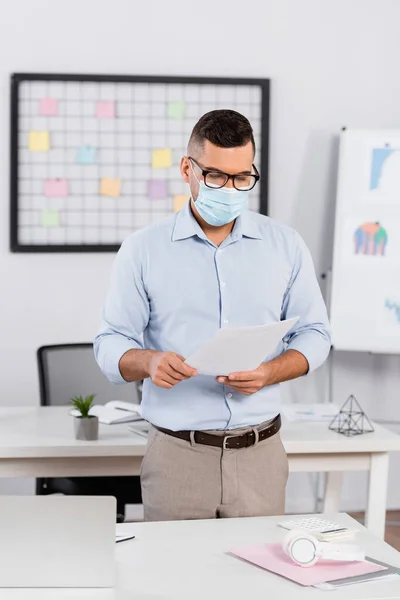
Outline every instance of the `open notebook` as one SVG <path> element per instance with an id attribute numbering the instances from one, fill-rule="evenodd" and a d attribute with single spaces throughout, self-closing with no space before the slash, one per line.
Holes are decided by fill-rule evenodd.
<path id="1" fill-rule="evenodd" d="M 98 417 L 100 423 L 107 424 L 116 424 L 142 420 L 140 406 L 126 401 L 112 400 L 103 405 L 93 405 L 90 410 L 90 414 Z M 75 409 L 71 409 L 70 414 L 74 416 L 78 416 L 81 414 Z"/>

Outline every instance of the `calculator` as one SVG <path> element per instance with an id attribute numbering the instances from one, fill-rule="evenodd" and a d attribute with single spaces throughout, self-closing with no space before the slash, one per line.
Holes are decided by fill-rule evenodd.
<path id="1" fill-rule="evenodd" d="M 308 517 L 292 520 L 286 520 L 277 524 L 284 529 L 290 530 L 299 529 L 316 536 L 317 538 L 326 540 L 331 539 L 342 539 L 355 536 L 356 530 L 354 529 L 350 529 L 336 522 L 313 516 L 314 517 Z"/>

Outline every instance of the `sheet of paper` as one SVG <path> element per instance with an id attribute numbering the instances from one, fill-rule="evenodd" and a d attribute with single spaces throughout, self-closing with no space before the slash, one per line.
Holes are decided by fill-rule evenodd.
<path id="1" fill-rule="evenodd" d="M 100 194 L 105 196 L 116 197 L 120 197 L 121 187 L 121 180 L 113 178 L 102 178 L 100 186 Z"/>
<path id="2" fill-rule="evenodd" d="M 59 211 L 57 210 L 43 210 L 41 214 L 41 225 L 44 227 L 59 227 L 60 223 L 60 218 Z"/>
<path id="3" fill-rule="evenodd" d="M 167 117 L 171 119 L 181 119 L 185 117 L 186 107 L 186 106 L 185 102 L 181 101 L 170 101 L 167 105 Z"/>
<path id="4" fill-rule="evenodd" d="M 31 131 L 29 134 L 29 151 L 48 151 L 50 147 L 50 137 L 48 131 Z"/>
<path id="5" fill-rule="evenodd" d="M 64 197 L 68 195 L 68 184 L 66 179 L 50 179 L 45 181 L 44 188 L 44 192 L 47 197 Z"/>
<path id="6" fill-rule="evenodd" d="M 181 194 L 179 195 L 175 195 L 173 200 L 173 204 L 174 212 L 179 212 L 188 201 L 190 196 L 185 194 Z"/>
<path id="7" fill-rule="evenodd" d="M 197 369 L 199 374 L 217 376 L 226 376 L 234 372 L 241 372 L 254 370 L 272 353 L 276 350 L 277 346 L 289 330 L 294 326 L 298 319 L 298 317 L 268 325 L 242 328 L 228 328 L 220 329 L 215 336 L 187 358 L 185 362 L 192 367 Z"/>
<path id="8" fill-rule="evenodd" d="M 98 101 L 96 107 L 96 114 L 97 118 L 114 118 L 115 116 L 115 105 L 114 101 Z"/>
<path id="9" fill-rule="evenodd" d="M 149 198 L 153 200 L 162 199 L 166 198 L 168 196 L 167 183 L 164 179 L 153 179 L 148 182 L 148 194 Z"/>
<path id="10" fill-rule="evenodd" d="M 309 569 L 295 564 L 284 552 L 280 543 L 273 544 L 258 545 L 231 551 L 232 554 L 267 570 L 289 579 L 304 586 L 309 586 L 318 584 L 344 577 L 351 577 L 379 571 L 383 570 L 385 567 L 365 561 L 357 562 L 344 562 L 324 560 L 319 560 L 317 564 Z"/>
<path id="11" fill-rule="evenodd" d="M 96 150 L 94 147 L 90 146 L 81 146 L 78 150 L 77 154 L 76 161 L 79 164 L 86 165 L 90 165 L 95 163 Z"/>
<path id="12" fill-rule="evenodd" d="M 40 102 L 40 106 L 39 110 L 41 116 L 57 116 L 58 112 L 58 100 L 53 98 L 43 98 Z"/>
<path id="13" fill-rule="evenodd" d="M 322 403 L 316 404 L 292 403 L 290 404 L 283 404 L 281 407 L 281 412 L 288 421 L 295 422 L 331 422 L 335 416 L 339 413 L 340 407 L 334 404 L 329 403 L 329 404 Z"/>
<path id="14" fill-rule="evenodd" d="M 153 168 L 169 168 L 172 164 L 172 154 L 171 149 L 167 148 L 162 149 L 158 149 L 152 151 L 152 164 Z"/>

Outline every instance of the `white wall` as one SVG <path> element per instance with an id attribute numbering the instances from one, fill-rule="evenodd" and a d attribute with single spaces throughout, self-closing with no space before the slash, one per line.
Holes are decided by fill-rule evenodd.
<path id="1" fill-rule="evenodd" d="M 0 365 L 0 405 L 35 404 L 39 398 L 34 350 L 41 344 L 90 340 L 95 332 L 113 255 L 11 255 L 8 250 L 8 105 L 9 74 L 14 71 L 31 71 L 142 74 L 163 74 L 270 77 L 272 81 L 270 187 L 270 214 L 298 228 L 312 250 L 318 274 L 331 265 L 332 229 L 334 207 L 337 136 L 341 127 L 400 127 L 399 39 L 400 3 L 395 0 L 253 0 L 252 4 L 239 1 L 135 0 L 16 0 L 4 2 L 0 23 L 0 232 Z M 337 355 L 335 361 L 335 393 L 340 402 L 353 392 L 373 416 L 397 417 L 400 359 L 361 355 Z M 286 387 L 288 397 L 313 401 L 322 396 L 326 382 L 326 368 L 311 377 Z M 312 507 L 310 479 L 300 475 L 290 486 L 291 491 L 296 484 L 296 499 L 290 490 L 288 508 L 304 510 Z M 347 482 L 343 508 L 363 507 L 365 479 L 360 475 L 352 487 Z M 4 491 L 33 489 L 26 482 L 2 481 L 0 487 Z M 390 506 L 400 507 L 400 488 L 391 478 Z"/>

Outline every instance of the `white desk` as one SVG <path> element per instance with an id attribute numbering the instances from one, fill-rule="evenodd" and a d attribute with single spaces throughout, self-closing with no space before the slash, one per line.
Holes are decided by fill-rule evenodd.
<path id="1" fill-rule="evenodd" d="M 72 417 L 68 416 L 68 407 L 38 407 L 0 408 L 0 477 L 45 477 L 115 475 L 138 475 L 147 442 L 144 438 L 129 432 L 127 425 L 100 426 L 100 439 L 95 442 L 83 442 L 74 440 Z M 282 438 L 290 460 L 290 472 L 328 472 L 325 502 L 325 512 L 338 513 L 343 471 L 369 471 L 370 476 L 366 520 L 368 529 L 382 538 L 384 534 L 389 456 L 389 451 L 400 451 L 400 436 L 380 426 L 376 426 L 376 432 L 350 438 L 330 431 L 326 424 L 306 423 L 285 423 L 281 431 Z"/>
<path id="2" fill-rule="evenodd" d="M 124 526 L 136 535 L 136 539 L 118 544 L 116 550 L 118 574 L 115 590 L 0 590 L 1 600 L 212 600 L 220 598 L 235 600 L 259 598 L 294 600 L 325 600 L 330 597 L 329 592 L 302 587 L 228 555 L 228 551 L 235 547 L 283 540 L 284 531 L 276 527 L 277 517 L 263 518 L 129 524 Z M 396 580 L 345 587 L 333 593 L 335 600 L 395 600 L 400 598 L 400 577 Z M 366 550 L 368 555 L 400 567 L 400 554 L 381 540 L 377 539 L 346 515 L 335 515 L 334 518 L 361 531 L 357 540 Z"/>

